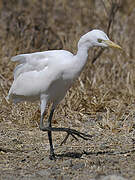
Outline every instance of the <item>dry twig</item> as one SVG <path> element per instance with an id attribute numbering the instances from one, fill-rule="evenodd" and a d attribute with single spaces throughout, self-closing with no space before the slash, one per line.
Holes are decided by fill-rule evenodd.
<path id="1" fill-rule="evenodd" d="M 109 36 L 111 28 L 111 26 L 113 26 L 114 19 L 116 15 L 116 14 L 118 11 L 120 7 L 121 1 L 114 1 L 112 0 L 111 3 L 111 7 L 108 19 L 107 31 L 107 35 Z M 105 49 L 100 49 L 94 56 L 92 60 L 92 64 L 95 63 L 95 62 L 102 54 L 104 50 Z M 107 9 L 104 3 L 105 2 L 103 2 L 105 10 Z"/>

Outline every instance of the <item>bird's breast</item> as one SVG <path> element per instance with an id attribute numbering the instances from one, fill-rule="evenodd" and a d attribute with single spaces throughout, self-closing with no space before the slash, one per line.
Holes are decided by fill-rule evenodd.
<path id="1" fill-rule="evenodd" d="M 50 100 L 54 102 L 55 101 L 61 101 L 64 97 L 66 94 L 66 93 L 71 86 L 72 85 L 72 81 L 70 79 L 66 79 L 60 78 L 54 81 L 53 82 L 49 87 L 46 93 L 47 94 L 48 94 Z"/>

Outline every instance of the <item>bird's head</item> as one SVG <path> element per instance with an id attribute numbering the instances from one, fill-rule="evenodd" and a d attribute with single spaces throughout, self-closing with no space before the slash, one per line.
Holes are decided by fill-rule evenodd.
<path id="1" fill-rule="evenodd" d="M 83 36 L 81 38 L 78 45 L 87 44 L 87 46 L 92 47 L 96 46 L 99 47 L 108 47 L 122 49 L 121 47 L 110 40 L 106 34 L 106 33 L 103 32 L 103 31 L 95 29 L 96 30 L 93 30 L 89 32 Z"/>

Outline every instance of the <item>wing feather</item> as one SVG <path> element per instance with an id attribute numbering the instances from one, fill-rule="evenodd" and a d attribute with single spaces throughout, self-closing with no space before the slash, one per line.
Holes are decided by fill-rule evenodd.
<path id="1" fill-rule="evenodd" d="M 26 62 L 26 57 L 27 59 L 28 54 L 22 54 L 14 56 L 11 58 L 11 61 L 15 62 L 24 63 Z"/>
<path id="2" fill-rule="evenodd" d="M 61 81 L 63 72 L 67 66 L 70 61 L 72 60 L 73 56 L 73 54 L 67 51 L 63 50 L 54 50 L 50 51 L 47 51 L 28 54 L 21 54 L 13 57 L 10 59 L 14 62 L 18 62 L 18 64 L 14 70 L 14 80 L 12 85 L 9 91 L 8 97 L 9 99 L 13 99 L 15 102 L 27 99 L 30 97 L 35 98 L 33 97 L 39 98 L 40 94 L 50 88 L 50 86 L 54 87 L 57 80 L 60 85 L 61 85 Z"/>
<path id="3" fill-rule="evenodd" d="M 46 54 L 46 50 L 45 52 L 41 52 L 28 54 L 22 54 L 15 56 L 11 58 L 11 61 L 16 62 L 18 62 L 19 63 L 14 70 L 14 79 L 16 79 L 20 74 L 31 71 L 39 71 L 43 70 L 47 65 L 48 67 L 48 61 L 49 57 L 47 52 Z"/>
<path id="4" fill-rule="evenodd" d="M 22 54 L 15 56 L 11 58 L 11 61 L 20 63 L 18 64 L 14 70 L 14 79 L 16 79 L 20 74 L 31 71 L 40 71 L 47 67 L 51 64 L 52 65 L 56 64 L 56 62 L 58 63 L 57 59 L 58 61 L 66 59 L 70 58 L 69 59 L 74 55 L 69 52 L 64 50 L 49 50 L 51 51 L 38 52 L 27 54 Z"/>

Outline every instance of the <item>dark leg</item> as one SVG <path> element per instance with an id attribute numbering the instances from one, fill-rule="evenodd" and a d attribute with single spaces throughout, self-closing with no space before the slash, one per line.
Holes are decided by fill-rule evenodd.
<path id="1" fill-rule="evenodd" d="M 46 130 L 43 130 L 48 128 L 51 129 L 52 128 L 51 123 L 52 118 L 53 116 L 54 110 L 55 110 L 53 106 L 52 107 L 48 120 L 48 127 L 45 128 L 43 122 L 44 117 L 45 113 L 45 109 L 46 103 L 47 102 L 43 101 L 41 103 L 41 113 L 40 126 L 39 124 L 40 130 L 44 131 Z M 50 154 L 49 158 L 52 160 L 55 159 L 54 148 L 53 149 L 52 136 L 52 132 L 47 130 L 46 131 L 48 131 L 48 136 L 50 147 Z"/>
<path id="2" fill-rule="evenodd" d="M 49 132 L 48 133 L 48 137 L 50 146 L 50 156 L 49 156 L 51 160 L 55 159 L 54 148 L 53 149 L 52 136 L 52 131 L 57 131 L 66 132 L 67 134 L 63 141 L 62 140 L 61 146 L 64 142 L 65 144 L 70 134 L 74 139 L 78 140 L 77 137 L 79 137 L 85 140 L 88 140 L 93 136 L 79 132 L 73 129 L 67 128 L 52 128 L 51 123 L 51 122 L 53 115 L 55 109 L 53 105 L 52 107 L 48 121 L 48 127 L 44 127 L 43 121 L 44 117 L 45 111 L 46 102 L 44 101 L 42 101 L 41 106 L 41 112 L 40 127 L 39 125 L 40 129 L 40 130 L 45 131 Z"/>
<path id="3" fill-rule="evenodd" d="M 55 159 L 54 148 L 53 149 L 52 136 L 52 131 L 48 131 L 48 137 L 50 145 L 50 158 L 51 160 Z M 51 122 L 53 115 L 54 112 L 54 108 L 52 108 L 50 114 L 50 115 L 48 119 L 48 126 L 50 129 L 51 127 L 52 129 Z"/>

